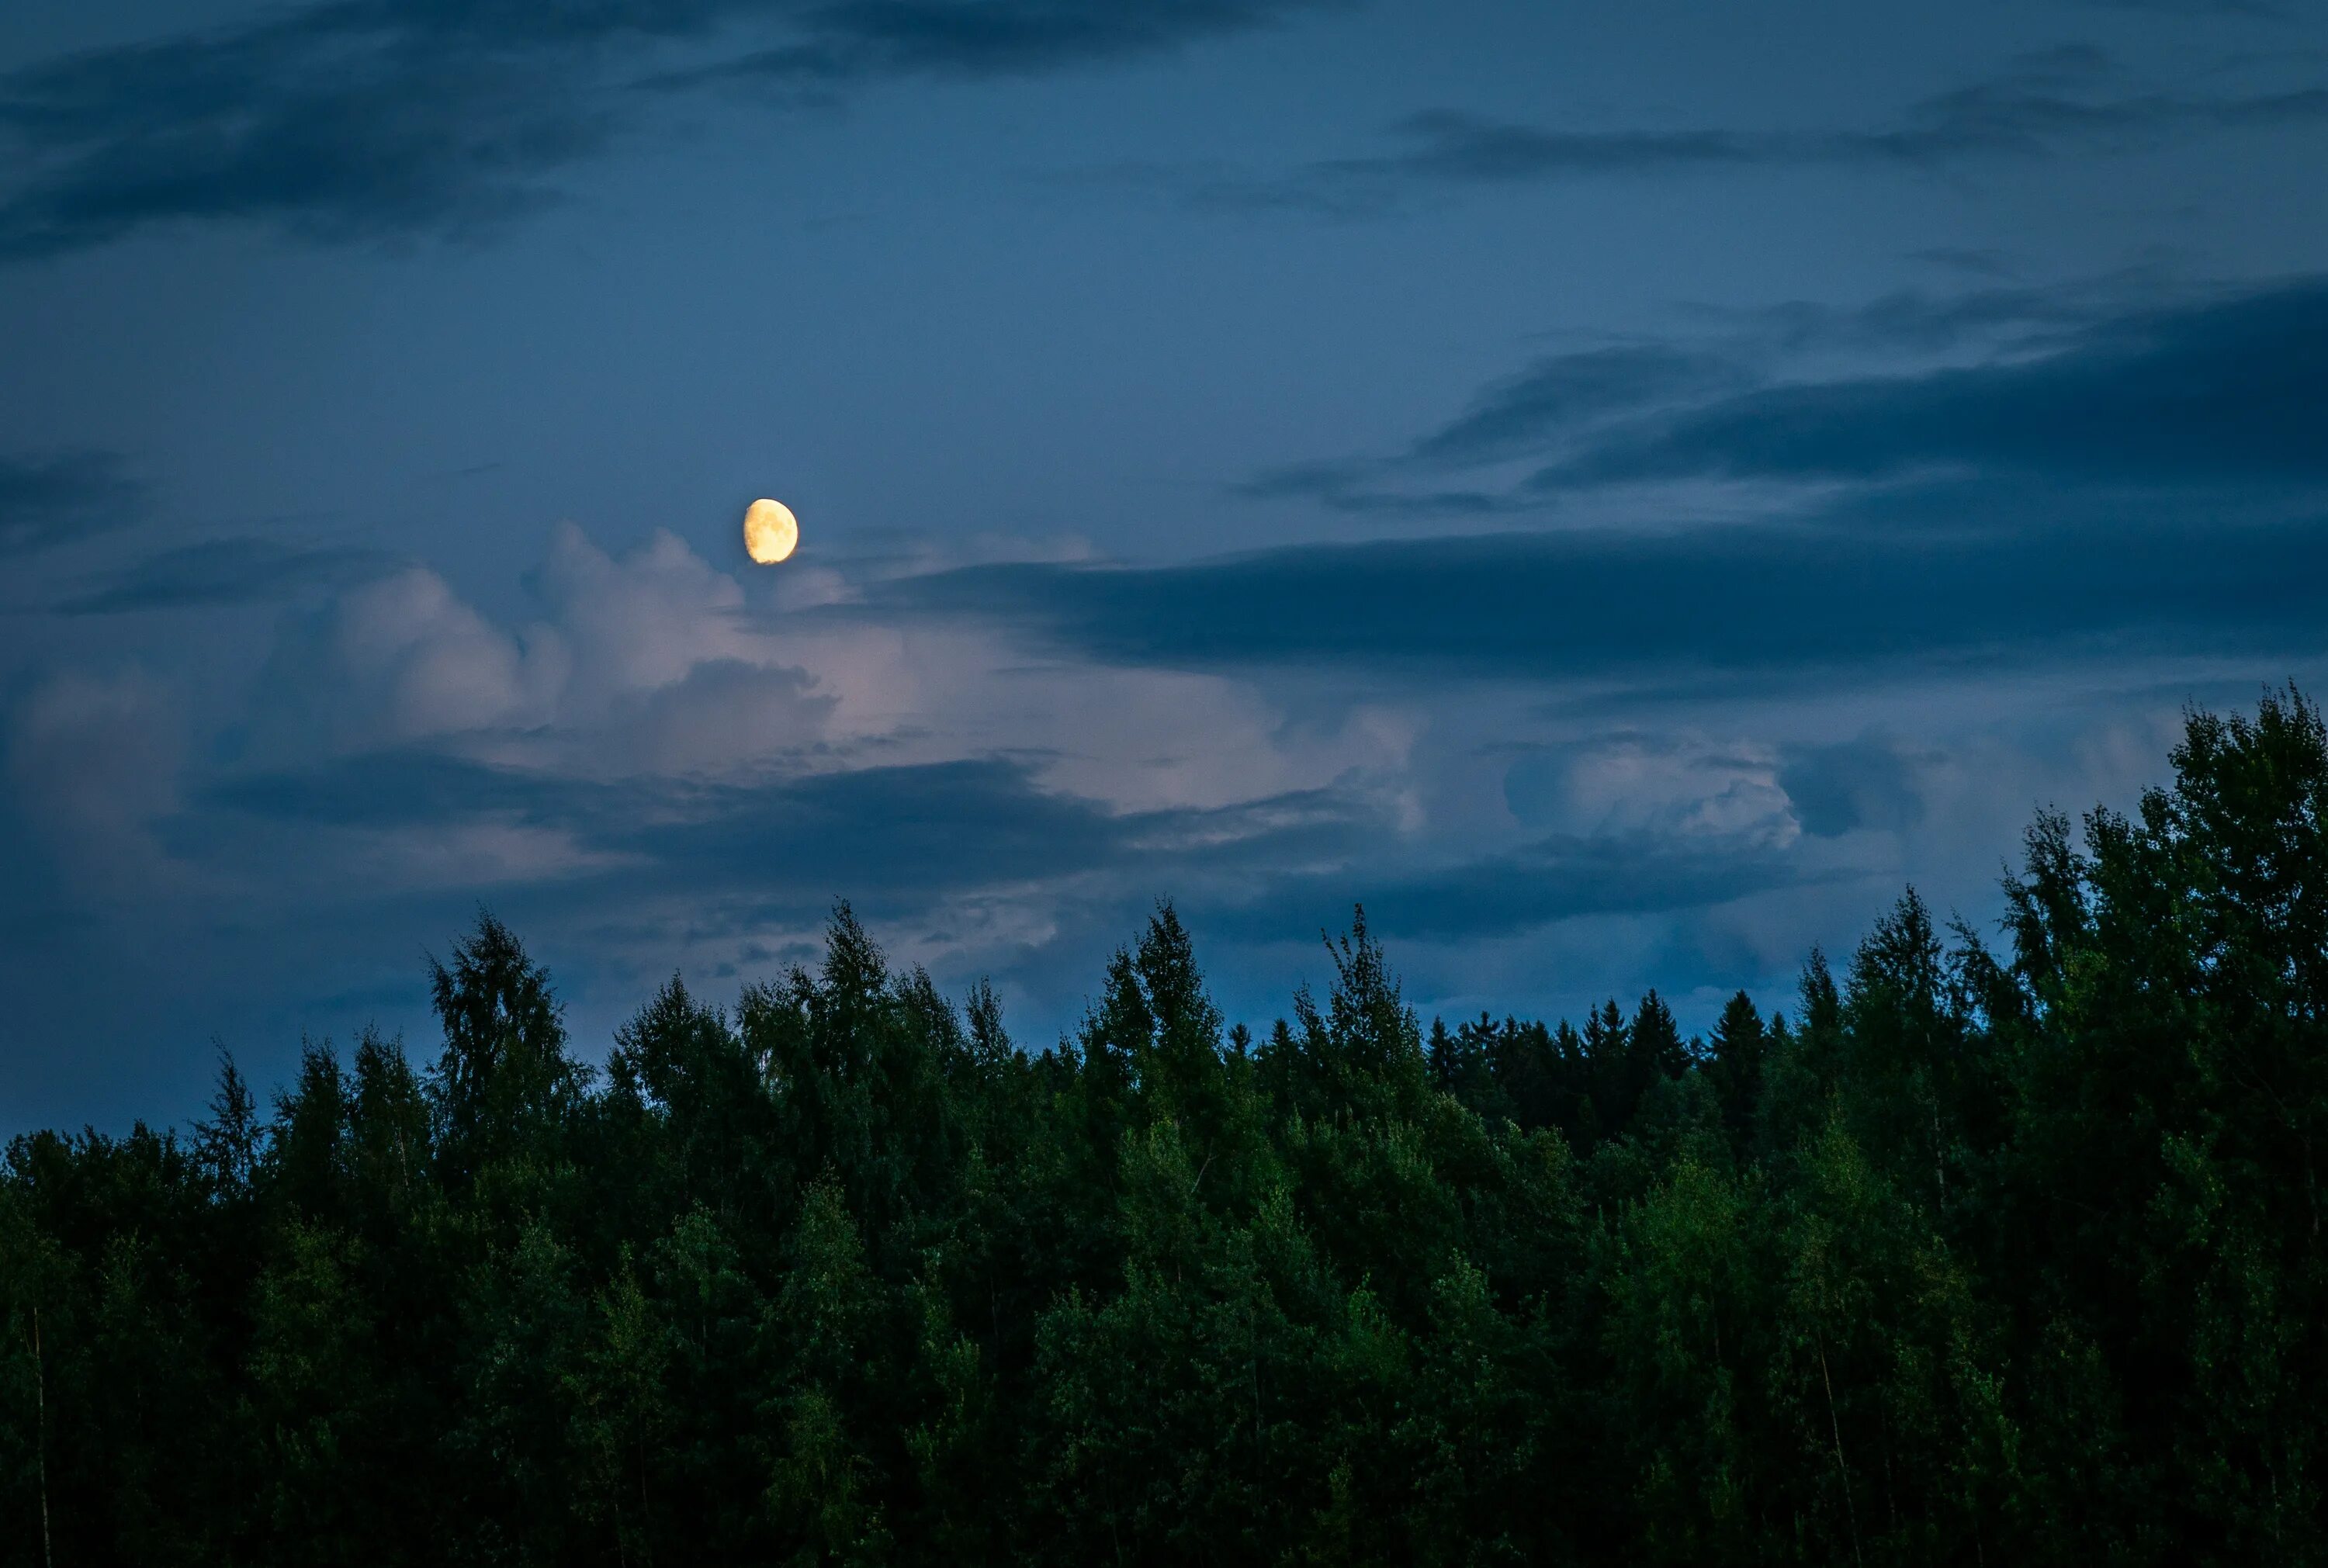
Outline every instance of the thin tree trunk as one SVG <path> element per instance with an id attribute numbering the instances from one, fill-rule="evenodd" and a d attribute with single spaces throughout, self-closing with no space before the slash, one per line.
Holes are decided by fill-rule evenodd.
<path id="1" fill-rule="evenodd" d="M 1946 1197 L 1945 1156 L 1938 1098 L 1935 1093 L 1932 1101 L 1932 1107 L 1935 1160 L 1938 1201 L 1945 1208 Z"/>
<path id="2" fill-rule="evenodd" d="M 1899 1524 L 1891 1454 L 1888 1420 L 1879 1397 L 1878 1415 L 1879 1421 L 1879 1450 L 1882 1461 L 1888 1531 L 1896 1538 L 1899 1529 Z"/>
<path id="3" fill-rule="evenodd" d="M 1257 1309 L 1248 1300 L 1249 1376 L 1254 1423 L 1256 1467 L 1258 1466 L 1263 1442 L 1262 1412 L 1258 1383 L 1258 1338 Z"/>
<path id="4" fill-rule="evenodd" d="M 1863 1564 L 1856 1526 L 1855 1513 L 1850 1478 L 1841 1441 L 1838 1416 L 1822 1336 L 1815 1334 L 1829 1412 L 1835 1456 L 1845 1498 L 1847 1520 L 1854 1549 L 1854 1563 Z"/>
<path id="5" fill-rule="evenodd" d="M 36 1305 L 33 1310 L 33 1336 L 35 1353 L 36 1384 L 36 1439 L 42 1517 L 42 1558 L 44 1568 L 53 1568 L 45 1461 L 45 1379 L 39 1322 L 39 1311 Z"/>
<path id="6" fill-rule="evenodd" d="M 651 1565 L 652 1556 L 649 1514 L 647 1464 L 647 1453 L 643 1422 L 638 1443 L 639 1472 L 639 1485 L 641 1499 L 641 1541 L 643 1560 Z"/>

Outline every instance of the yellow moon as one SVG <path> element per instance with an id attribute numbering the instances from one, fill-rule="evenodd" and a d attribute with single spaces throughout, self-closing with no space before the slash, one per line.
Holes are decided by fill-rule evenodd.
<path id="1" fill-rule="evenodd" d="M 777 564 L 786 559 L 795 550 L 799 536 L 798 521 L 789 508 L 780 502 L 765 498 L 752 502 L 744 518 L 744 542 L 752 559 L 758 564 Z"/>

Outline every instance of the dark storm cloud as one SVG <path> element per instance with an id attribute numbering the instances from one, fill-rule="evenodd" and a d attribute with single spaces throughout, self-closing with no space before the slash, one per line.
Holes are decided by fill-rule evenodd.
<path id="1" fill-rule="evenodd" d="M 2012 365 L 2157 330 L 2160 281 L 2131 272 L 2048 288 L 1993 286 L 1948 294 L 1905 288 L 1848 306 L 1798 299 L 1749 310 L 1693 309 L 1708 335 L 1694 339 L 1610 344 L 1550 354 L 1483 389 L 1460 414 L 1389 456 L 1300 463 L 1267 470 L 1232 487 L 1230 493 L 1249 499 L 1307 499 L 1355 516 L 1483 517 L 1539 509 L 1553 480 L 1540 476 L 1533 492 L 1445 484 L 1445 472 L 1563 453 L 1582 470 L 1694 411 L 1745 401 L 1770 385 L 1775 367 L 1821 352 L 1910 357 L 1981 352 Z"/>
<path id="2" fill-rule="evenodd" d="M 574 846 L 571 869 L 549 874 L 542 885 L 569 889 L 671 889 L 709 897 L 746 897 L 751 919 L 810 917 L 842 893 L 878 907 L 926 905 L 970 890 L 1169 864 L 1178 875 L 1201 870 L 1210 859 L 1342 848 L 1366 808 L 1328 792 L 1309 792 L 1223 808 L 1112 813 L 1096 803 L 1041 788 L 1028 765 L 998 757 L 887 766 L 746 784 L 659 780 L 604 782 L 502 768 L 433 752 L 377 754 L 320 768 L 263 775 L 220 783 L 168 831 L 187 855 L 217 854 L 242 831 L 275 838 L 287 829 L 440 831 L 463 823 L 492 822 L 563 833 Z"/>
<path id="3" fill-rule="evenodd" d="M 15 146 L 17 175 L 0 205 L 0 253 L 38 257 L 99 244 L 158 223 L 217 221 L 256 221 L 314 237 L 342 239 L 477 228 L 549 199 L 541 176 L 605 145 L 612 121 L 579 90 L 562 55 L 577 46 L 567 37 L 477 35 L 461 13 L 338 5 L 250 27 L 88 52 L 21 71 L 0 84 L 0 127 Z"/>
<path id="4" fill-rule="evenodd" d="M 117 459 L 102 453 L 74 453 L 32 460 L 0 458 L 0 556 L 21 555 L 53 546 L 131 521 L 143 502 L 143 488 L 126 475 Z"/>
<path id="5" fill-rule="evenodd" d="M 1767 844 L 1722 838 L 1694 841 L 1624 833 L 1593 837 L 1554 836 L 1502 853 L 1442 868 L 1385 875 L 1358 868 L 1328 875 L 1283 878 L 1257 898 L 1230 906 L 1194 906 L 1192 913 L 1207 933 L 1234 940 L 1278 941 L 1323 926 L 1340 929 L 1354 900 L 1365 906 L 1370 930 L 1383 938 L 1436 942 L 1516 934 L 1566 920 L 1598 915 L 1638 915 L 1710 908 L 1760 893 L 1856 874 L 1814 871 Z"/>
<path id="6" fill-rule="evenodd" d="M 1535 443 L 1566 450 L 1523 490 L 1549 500 L 1613 484 L 1749 479 L 1815 485 L 1789 521 L 1642 534 L 1604 530 L 1303 548 L 1149 570 L 1017 566 L 900 583 L 890 592 L 924 609 L 1008 614 L 1037 635 L 1103 659 L 1191 665 L 1363 662 L 1508 677 L 1600 676 L 1745 677 L 1926 661 L 2026 660 L 2112 640 L 2152 650 L 2318 648 L 2328 619 L 2328 282 L 2308 280 L 2032 332 L 2012 353 L 1979 366 L 1767 386 L 1706 399 L 1686 390 L 1722 367 L 1647 350 L 1553 360 L 1492 389 L 1411 451 L 1446 462 L 1497 460 Z M 1356 511 L 1494 512 L 1515 499 L 1486 491 L 1405 493 L 1387 486 L 1407 458 L 1289 470 L 1257 484 Z M 2032 301 L 2010 297 L 1971 314 L 1986 324 L 2045 322 Z M 1682 399 L 1671 410 L 1621 413 L 1629 399 Z"/>
<path id="7" fill-rule="evenodd" d="M 102 579 L 59 606 L 62 613 L 72 615 L 112 614 L 150 609 L 252 603 L 283 597 L 306 587 L 340 584 L 383 568 L 394 559 L 380 551 L 343 548 L 299 548 L 260 538 L 235 538 L 195 543 L 159 554 Z"/>
<path id="8" fill-rule="evenodd" d="M 711 784 L 667 780 L 604 782 L 504 768 L 437 754 L 413 752 L 370 756 L 319 770 L 274 774 L 218 785 L 206 803 L 273 822 L 324 828 L 440 830 L 462 822 L 497 822 L 569 834 L 576 849 L 575 876 L 630 881 L 673 878 L 706 892 L 741 885 L 793 887 L 817 903 L 846 888 L 875 895 L 914 885 L 943 893 L 990 880 L 1046 878 L 1105 860 L 1131 829 L 1090 803 L 1037 791 L 1022 767 L 996 760 L 881 767 L 749 784 Z"/>
<path id="9" fill-rule="evenodd" d="M 1929 468 L 2042 474 L 2084 483 L 2319 484 L 2328 474 L 2328 281 L 2311 280 L 2198 305 L 2129 315 L 2081 331 L 2059 350 L 2032 359 L 1906 376 L 1873 377 L 1766 388 L 1619 429 L 1536 479 L 1545 488 L 1687 477 L 1873 478 Z"/>
<path id="10" fill-rule="evenodd" d="M 821 98 L 882 79 L 1013 77 L 1164 54 L 1204 40 L 1253 30 L 1333 0 L 602 0 L 580 6 L 514 5 L 503 0 L 335 0 L 250 23 L 72 54 L 0 78 L 0 145 L 13 144 L 17 176 L 0 191 L 0 255 L 49 255 L 102 243 L 159 223 L 245 221 L 325 240 L 477 233 L 557 199 L 557 172 L 604 152 L 656 96 L 748 79 L 788 82 Z M 1926 165 L 1976 154 L 2026 155 L 2145 144 L 2180 133 L 2328 119 L 2328 90 L 2312 87 L 2211 96 L 2104 92 L 2108 66 L 2097 52 L 2071 48 L 2024 60 L 2009 74 L 1924 99 L 1893 126 L 1822 131 L 1550 129 L 1438 108 L 1397 122 L 1394 152 L 1322 162 L 1281 181 L 1170 179 L 1213 204 L 1356 211 L 1380 206 L 1403 186 L 1514 183 L 1706 167 L 1863 163 Z"/>
<path id="11" fill-rule="evenodd" d="M 0 137 L 14 144 L 19 174 L 0 197 L 0 255 L 42 256 L 101 243 L 161 222 L 245 221 L 325 239 L 476 230 L 554 199 L 553 172 L 604 150 L 643 100 L 616 85 L 623 55 L 658 46 L 734 47 L 739 35 L 776 35 L 784 42 L 683 74 L 695 84 L 735 72 L 777 72 L 831 85 L 903 74 L 1021 74 L 1141 56 L 1272 21 L 1298 0 L 865 0 L 807 5 L 789 0 L 601 0 L 589 5 L 343 0 L 247 25 L 69 55 L 0 79 Z"/>
<path id="12" fill-rule="evenodd" d="M 1230 884 L 1187 903 L 1222 937 L 1273 941 L 1346 916 L 1352 897 L 1364 898 L 1381 934 L 1429 940 L 1511 934 L 1575 916 L 1694 909 L 1802 882 L 1811 874 L 1767 844 L 1716 838 L 1691 843 L 1640 835 L 1545 838 L 1496 857 L 1394 873 L 1368 868 L 1367 843 L 1381 843 L 1381 824 L 1363 803 L 1319 791 L 1218 809 L 1111 813 L 1093 803 L 1041 790 L 1025 765 L 999 758 L 868 769 L 758 784 L 602 784 L 525 774 L 430 754 L 372 756 L 329 769 L 249 779 L 213 789 L 205 806 L 250 819 L 269 835 L 289 827 L 438 829 L 491 820 L 568 832 L 589 860 L 529 894 L 594 902 L 615 891 L 681 890 L 699 901 L 699 925 L 733 926 L 815 921 L 840 894 L 893 917 L 926 915 L 945 900 L 976 890 L 1101 874 L 1112 906 L 1172 887 Z M 1325 859 L 1346 869 L 1285 875 L 1274 869 Z M 215 815 L 179 831 L 211 842 L 221 831 Z"/>
<path id="13" fill-rule="evenodd" d="M 613 786 L 575 782 L 490 765 L 432 752 L 410 751 L 378 754 L 313 769 L 275 772 L 227 780 L 210 788 L 200 804 L 242 813 L 273 823 L 375 830 L 439 824 L 492 815 L 539 825 L 555 820 L 619 810 L 621 794 Z"/>
<path id="14" fill-rule="evenodd" d="M 1856 165 L 1933 168 L 1974 156 L 2047 157 L 2074 151 L 2125 151 L 2192 134 L 2328 122 L 2328 88 L 2311 86 L 2200 96 L 2107 90 L 2115 77 L 2106 55 L 2089 47 L 2070 46 L 2025 58 L 2007 73 L 1921 99 L 1894 124 L 1801 131 L 1698 126 L 1660 129 L 1548 128 L 1442 107 L 1409 116 L 1388 127 L 1396 149 L 1379 155 L 1325 160 L 1275 181 L 1213 175 L 1178 183 L 1197 205 L 1360 214 L 1394 202 L 1403 191 L 1437 187 L 1534 183 L 1580 177 L 1766 167 Z"/>
<path id="15" fill-rule="evenodd" d="M 1804 831 L 1816 837 L 1833 838 L 1861 829 L 1900 830 L 1916 825 L 1923 817 L 1924 798 L 1917 784 L 1915 759 L 1896 744 L 1880 737 L 1869 736 L 1838 745 L 1794 747 L 1786 756 L 1778 778 Z"/>
<path id="16" fill-rule="evenodd" d="M 635 854 L 683 877 L 783 882 L 821 902 L 856 886 L 887 895 L 912 887 L 943 893 L 1003 880 L 1047 878 L 1105 862 L 1121 848 L 1126 828 L 1091 803 L 1041 792 L 1022 767 L 993 760 L 969 760 L 915 766 L 867 768 L 765 786 L 724 786 L 709 791 L 681 820 L 635 825 L 621 821 L 604 824 L 590 840 L 619 853 Z"/>
<path id="17" fill-rule="evenodd" d="M 2081 642 L 2127 640 L 2148 649 L 2317 646 L 2328 638 L 2328 525 L 2305 522 L 2051 526 L 2043 516 L 1991 506 L 1983 529 L 1735 525 L 1651 535 L 1601 530 L 1294 548 L 1173 567 L 1138 569 L 1023 565 L 974 568 L 891 585 L 885 596 L 894 607 L 1009 620 L 1047 643 L 1100 660 L 1177 666 L 1338 665 L 1516 679 L 1741 676 L 2057 656 Z"/>
<path id="18" fill-rule="evenodd" d="M 1270 22 L 1300 0 L 595 0 L 584 5 L 530 5 L 510 0 L 337 0 L 249 24 L 73 54 L 0 78 L 0 139 L 17 172 L 0 192 L 0 255 L 41 256 L 87 248 L 158 224 L 240 221 L 327 239 L 476 232 L 556 198 L 549 176 L 605 149 L 646 100 L 621 85 L 643 51 L 690 49 L 716 58 L 655 80 L 665 89 L 741 73 L 778 73 L 831 86 L 904 74 L 986 76 L 1036 72 L 1144 55 Z"/>
<path id="19" fill-rule="evenodd" d="M 1718 480 L 1884 484 L 1857 502 L 1869 515 L 1896 520 L 1917 510 L 1920 496 L 1961 497 L 1934 485 L 1901 488 L 1901 481 L 1951 476 L 1996 487 L 1981 506 L 2020 505 L 2001 487 L 2041 478 L 2079 493 L 2049 502 L 2060 516 L 2089 512 L 2103 490 L 2152 515 L 2315 499 L 2328 469 L 2328 280 L 2313 277 L 2160 303 L 2156 281 L 2128 275 L 2053 290 L 2004 288 L 1940 296 L 1904 290 L 1849 308 L 1798 302 L 1743 313 L 1710 313 L 1728 333 L 1698 343 L 1623 346 L 1553 356 L 1484 389 L 1460 415 L 1391 455 L 1289 465 L 1249 479 L 1232 492 L 1248 499 L 1304 498 L 1353 515 L 1458 517 L 1520 513 L 1606 485 Z M 1779 379 L 1789 357 L 1826 350 L 1953 356 L 1947 367 L 1821 379 Z M 1532 456 L 1537 469 L 1516 488 L 1445 484 L 1445 472 Z M 2203 504 L 2191 492 L 2205 486 L 2230 493 Z M 1985 351 L 1987 362 L 1964 365 L 1967 351 Z"/>

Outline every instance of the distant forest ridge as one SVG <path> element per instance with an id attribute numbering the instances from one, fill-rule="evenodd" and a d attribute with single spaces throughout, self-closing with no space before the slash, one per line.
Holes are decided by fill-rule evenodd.
<path id="1" fill-rule="evenodd" d="M 0 1564 L 194 1563 L 2233 1563 L 2328 1562 L 2328 740 L 2318 708 L 2291 686 L 2246 715 L 2191 714 L 2166 785 L 2132 812 L 2034 821 L 1996 945 L 1905 895 L 1838 967 L 1814 953 L 1783 1015 L 1736 996 L 1704 1041 L 1685 1041 L 1656 994 L 1567 1025 L 1488 1018 L 1422 1028 L 1362 918 L 1332 946 L 1335 981 L 1260 1038 L 1225 1028 L 1170 906 L 1118 954 L 1075 1038 L 1038 1055 L 1015 1047 L 984 985 L 958 1008 L 838 911 L 821 962 L 714 1008 L 672 981 L 619 1032 L 603 1073 L 572 1056 L 549 975 L 488 915 L 433 971 L 442 1050 L 419 1064 L 378 1036 L 306 1047 L 296 1079 L 262 1109 L 230 1061 L 193 1132 L 15 1136 L 0 1187 Z"/>

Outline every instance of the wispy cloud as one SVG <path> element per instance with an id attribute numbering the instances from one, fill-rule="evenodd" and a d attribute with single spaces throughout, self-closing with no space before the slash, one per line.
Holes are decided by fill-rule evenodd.
<path id="1" fill-rule="evenodd" d="M 558 172 L 602 154 L 663 93 L 748 75 L 778 75 L 830 94 L 873 80 L 906 75 L 981 77 L 1031 74 L 1144 57 L 1273 22 L 1303 0 L 603 0 L 587 5 L 329 0 L 250 23 L 72 54 L 0 77 L 0 141 L 13 174 L 0 183 L 0 257 L 53 256 L 165 224 L 239 222 L 324 240 L 480 233 L 558 199 Z"/>
<path id="2" fill-rule="evenodd" d="M 2135 484 L 2227 482 L 2267 484 L 2328 483 L 2328 446 L 2318 436 L 2328 409 L 2328 282 L 2311 279 L 2217 300 L 2129 315 L 2081 330 L 2049 354 L 1974 367 L 1760 388 L 1617 427 L 1535 476 L 1540 489 L 1681 477 L 1872 478 L 1930 468 L 2051 474 L 2070 479 Z"/>
<path id="3" fill-rule="evenodd" d="M 1457 418 L 1415 441 L 1407 456 L 1432 465 L 1475 465 L 1540 450 L 1549 436 L 1572 434 L 1626 412 L 1738 385 L 1745 379 L 1739 367 L 1723 355 L 1667 343 L 1650 343 L 1592 349 L 1543 357 L 1524 371 L 1483 390 Z"/>
<path id="4" fill-rule="evenodd" d="M 1388 147 L 1382 152 L 1321 160 L 1281 174 L 1152 167 L 1118 171 L 1119 176 L 1174 191 L 1197 206 L 1231 210 L 1307 211 L 1345 217 L 1381 212 L 1418 193 L 1465 188 L 1538 184 L 1581 178 L 1676 174 L 1688 172 L 1813 166 L 1941 169 L 1977 159 L 2047 157 L 2076 151 L 2123 152 L 2194 134 L 2328 123 L 2328 87 L 2307 84 L 2206 95 L 2126 89 L 2103 53 L 2080 45 L 2026 57 L 2004 73 L 1923 99 L 1890 124 L 1817 128 L 1689 126 L 1661 127 L 1555 127 L 1441 107 L 1406 116 L 1387 127 Z"/>
<path id="5" fill-rule="evenodd" d="M 1454 417 L 1392 453 L 1285 465 L 1245 480 L 1235 493 L 1253 499 L 1303 498 L 1351 515 L 1462 518 L 1522 514 L 1616 487 L 1744 483 L 1796 487 L 1882 484 L 1892 488 L 1869 506 L 1905 516 L 1902 480 L 2046 481 L 2086 489 L 2149 487 L 2153 512 L 2182 487 L 2236 488 L 2212 502 L 2243 512 L 2328 490 L 2328 461 L 2315 435 L 2328 405 L 2328 280 L 2303 277 L 2236 288 L 2170 291 L 2127 277 L 2055 289 L 1988 288 L 1949 296 L 1900 292 L 1855 307 L 1799 304 L 1720 316 L 1707 336 L 1545 355 L 1484 388 Z M 1836 375 L 1794 368 L 1873 352 L 1904 368 Z"/>
<path id="6" fill-rule="evenodd" d="M 1859 870 L 1812 867 L 1758 840 L 1680 841 L 1650 835 L 1559 835 L 1455 864 L 1388 874 L 1362 866 L 1281 878 L 1258 896 L 1235 905 L 1193 906 L 1202 929 L 1233 939 L 1274 943 L 1344 922 L 1353 900 L 1364 904 L 1376 934 L 1395 939 L 1433 942 L 1515 935 L 1562 922 L 1595 916 L 1657 915 L 1706 910 L 1761 893 L 1860 878 Z"/>
<path id="7" fill-rule="evenodd" d="M 80 452 L 28 460 L 0 457 L 0 556 L 28 554 L 134 521 L 144 502 L 144 488 L 128 477 L 120 462 L 109 454 Z"/>
<path id="8" fill-rule="evenodd" d="M 377 550 L 343 547 L 301 547 L 259 537 L 239 537 L 203 541 L 168 550 L 103 577 L 59 605 L 61 613 L 78 615 L 116 614 L 145 610 L 254 603 L 280 598 L 309 587 L 339 584 L 385 569 L 395 559 Z"/>
<path id="9" fill-rule="evenodd" d="M 1320 5 L 1323 0 L 1119 0 L 1113 5 L 1066 0 L 847 0 L 835 4 L 796 8 L 792 36 L 781 43 L 658 79 L 656 86 L 681 88 L 746 79 L 838 85 L 915 75 L 974 80 L 1028 75 L 1169 52 L 1202 39 L 1263 27 L 1290 12 Z"/>

